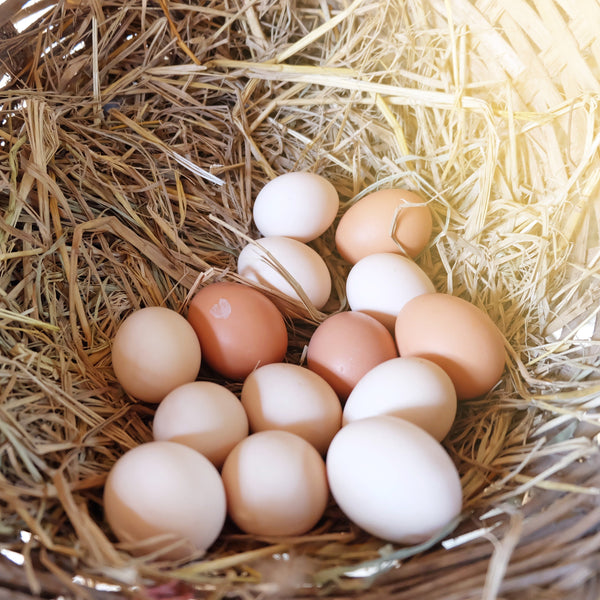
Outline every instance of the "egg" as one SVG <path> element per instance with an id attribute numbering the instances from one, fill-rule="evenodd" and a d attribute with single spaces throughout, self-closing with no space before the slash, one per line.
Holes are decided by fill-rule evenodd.
<path id="1" fill-rule="evenodd" d="M 450 377 L 455 387 L 458 399 L 468 399 L 481 396 L 491 390 L 499 381 L 505 366 L 504 337 L 489 316 L 475 305 L 461 298 L 447 294 L 437 293 L 415 297 L 404 306 L 398 315 L 395 326 L 395 337 L 400 356 L 425 358 L 439 365 Z"/>
<path id="2" fill-rule="evenodd" d="M 291 172 L 278 176 L 263 187 L 257 196 L 253 208 L 253 219 L 262 236 L 283 236 L 306 242 L 313 240 L 326 231 L 334 221 L 339 207 L 339 198 L 336 189 L 328 180 L 317 174 L 306 172 Z"/>
<path id="3" fill-rule="evenodd" d="M 248 280 L 279 291 L 293 299 L 303 301 L 302 296 L 294 286 L 299 287 L 307 299 L 318 309 L 322 308 L 329 298 L 332 286 L 331 277 L 327 266 L 322 257 L 311 247 L 294 239 L 280 236 L 264 237 L 245 246 L 238 256 L 237 267 L 238 274 Z"/>
<path id="4" fill-rule="evenodd" d="M 372 254 L 360 259 L 351 269 L 346 280 L 346 292 L 348 303 L 351 309 L 363 312 L 377 319 L 391 331 L 393 332 L 397 315 L 406 302 L 418 295 L 436 292 L 435 287 L 427 275 L 413 260 L 397 254 L 387 252 Z"/>
<path id="5" fill-rule="evenodd" d="M 113 532 L 120 541 L 132 547 L 132 551 L 137 554 L 156 552 L 164 559 L 180 559 L 204 553 L 215 541 L 223 528 L 226 516 L 226 501 L 224 485 L 217 470 L 207 458 L 187 446 L 167 441 L 157 441 L 143 444 L 128 451 L 118 459 L 109 472 L 104 488 L 103 503 L 106 519 Z"/>
<path id="6" fill-rule="evenodd" d="M 251 371 L 259 366 L 273 362 L 281 362 L 287 352 L 288 336 L 283 316 L 272 301 L 259 291 L 243 284 L 224 281 L 210 284 L 198 291 L 190 303 L 187 318 L 199 340 L 205 362 L 216 372 L 233 380 L 243 380 Z"/>
<path id="7" fill-rule="evenodd" d="M 171 391 L 178 386 L 195 380 L 199 372 L 201 364 L 201 348 L 194 330 L 182 315 L 165 307 L 148 307 L 133 312 L 120 325 L 113 340 L 111 355 L 113 370 L 118 381 L 126 392 L 137 399 L 151 403 L 158 403 Z"/>
<path id="8" fill-rule="evenodd" d="M 208 381 L 196 381 L 178 387 L 167 395 L 159 405 L 153 419 L 153 435 L 155 441 L 171 441 L 188 446 L 206 456 L 217 468 L 221 467 L 230 450 L 249 433 L 248 419 L 244 408 L 234 393 L 222 385 Z"/>
<path id="9" fill-rule="evenodd" d="M 290 536 L 304 534 L 315 526 L 324 513 L 329 497 L 329 491 L 324 461 L 315 448 L 302 438 L 290 432 L 270 430 L 252 434 L 237 445 L 228 456 L 223 467 L 222 476 L 226 491 L 228 512 L 233 521 L 246 533 L 262 536 Z"/>
<path id="10" fill-rule="evenodd" d="M 396 188 L 380 190 L 369 194 L 360 199 L 348 208 L 341 218 L 336 229 L 335 242 L 338 251 L 343 258 L 353 264 L 369 254 L 384 252 L 404 253 L 413 258 L 423 250 L 429 241 L 432 230 L 432 217 L 429 207 L 419 195 L 410 191 Z"/>
<path id="11" fill-rule="evenodd" d="M 444 448 L 432 437 L 418 426 L 393 416 L 377 416 L 355 421 L 342 428 L 332 440 L 326 459 L 327 472 L 332 496 L 344 514 L 354 523 L 369 533 L 390 542 L 401 544 L 416 544 L 425 541 L 459 515 L 462 507 L 462 490 L 457 469 Z"/>
<path id="12" fill-rule="evenodd" d="M 371 369 L 382 362 L 398 356 L 394 340 L 390 332 L 375 318 L 360 312 L 344 311 L 328 317 L 316 328 L 309 342 L 306 355 L 308 368 L 315 372 L 328 382 L 342 400 L 346 399 L 359 380 Z"/>
<path id="13" fill-rule="evenodd" d="M 388 415 L 402 418 L 422 428 L 438 441 L 442 440 L 450 430 L 455 418 L 457 406 L 456 393 L 452 381 L 443 369 L 431 361 L 414 357 L 398 357 L 384 362 L 376 366 L 360 379 L 348 397 L 343 412 L 343 425 L 361 419 L 381 415 Z"/>
<path id="14" fill-rule="evenodd" d="M 273 363 L 256 369 L 246 378 L 241 393 L 241 402 L 247 413 L 252 432 L 275 429 L 295 433 L 310 443 L 321 453 L 325 453 L 332 438 L 341 426 L 342 412 L 341 404 L 335 391 L 323 378 L 306 368 L 295 364 L 285 363 Z"/>

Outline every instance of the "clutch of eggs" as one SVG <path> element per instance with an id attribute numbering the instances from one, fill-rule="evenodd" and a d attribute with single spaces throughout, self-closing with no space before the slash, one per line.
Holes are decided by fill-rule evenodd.
<path id="1" fill-rule="evenodd" d="M 462 494 L 457 469 L 441 444 L 456 415 L 457 400 L 485 394 L 499 380 L 504 366 L 503 337 L 486 313 L 462 299 L 437 293 L 431 281 L 412 259 L 427 245 L 433 221 L 427 204 L 413 191 L 394 189 L 369 193 L 346 209 L 335 230 L 335 244 L 341 256 L 351 264 L 345 287 L 350 310 L 330 315 L 315 329 L 307 348 L 306 367 L 284 362 L 288 341 L 285 319 L 271 299 L 254 288 L 229 281 L 206 285 L 191 300 L 187 318 L 165 308 L 141 309 L 125 319 L 114 340 L 112 357 L 115 374 L 126 392 L 139 400 L 158 404 L 153 421 L 153 440 L 125 453 L 112 468 L 105 486 L 105 515 L 116 536 L 132 551 L 156 553 L 165 559 L 199 556 L 216 541 L 227 514 L 241 530 L 258 536 L 301 535 L 315 526 L 324 514 L 330 494 L 349 519 L 373 535 L 398 543 L 416 543 L 428 538 L 461 512 Z M 332 284 L 327 264 L 309 244 L 333 225 L 340 202 L 335 188 L 319 175 L 304 172 L 284 174 L 265 185 L 252 207 L 255 225 L 263 237 L 247 245 L 239 254 L 237 268 L 241 277 L 321 309 L 329 300 Z M 224 385 L 196 380 L 202 363 L 209 371 L 242 384 L 240 399 Z"/>

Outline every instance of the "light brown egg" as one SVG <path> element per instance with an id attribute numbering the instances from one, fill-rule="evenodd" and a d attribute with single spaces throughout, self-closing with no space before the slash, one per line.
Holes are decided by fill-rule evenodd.
<path id="1" fill-rule="evenodd" d="M 222 476 L 226 491 L 228 512 L 233 521 L 246 533 L 264 536 L 288 536 L 304 534 L 315 526 L 325 511 L 329 496 L 329 491 L 324 460 L 313 446 L 297 435 L 284 431 L 271 430 L 254 433 L 240 442 L 229 455 L 223 467 Z"/>
<path id="2" fill-rule="evenodd" d="M 147 307 L 133 313 L 125 319 L 117 331 L 112 346 L 112 365 L 117 379 L 126 392 L 142 401 L 158 403 L 171 391 L 180 385 L 196 380 L 201 364 L 201 348 L 194 330 L 183 316 L 172 310 L 162 307 Z"/>
<path id="3" fill-rule="evenodd" d="M 342 400 L 346 399 L 359 380 L 370 370 L 377 365 L 398 355 L 393 337 L 384 325 L 369 315 L 354 311 L 346 311 L 328 317 L 317 327 L 310 340 L 307 352 L 307 366 L 328 382 Z"/>
<path id="4" fill-rule="evenodd" d="M 371 254 L 386 252 L 402 253 L 398 243 L 410 257 L 415 257 L 422 251 L 429 241 L 432 230 L 432 216 L 429 208 L 418 194 L 404 189 L 383 189 L 365 196 L 354 204 L 344 213 L 337 226 L 335 238 L 336 247 L 343 258 L 353 264 Z"/>
<path id="5" fill-rule="evenodd" d="M 224 487 L 218 471 L 207 458 L 189 447 L 168 441 L 156 441 L 137 446 L 120 457 L 110 470 L 104 489 L 103 502 L 106 519 L 112 530 L 120 541 L 132 545 L 132 551 L 136 554 L 160 551 L 160 558 L 180 559 L 203 552 L 212 545 L 220 533 L 226 518 L 226 500 Z"/>
<path id="6" fill-rule="evenodd" d="M 505 366 L 504 337 L 489 316 L 473 304 L 461 298 L 446 294 L 434 293 L 415 297 L 404 306 L 398 315 L 395 327 L 396 340 L 400 356 L 405 357 L 419 357 L 427 359 L 441 366 L 450 377 L 455 387 L 458 399 L 466 399 L 478 397 L 486 393 L 499 381 Z"/>
<path id="7" fill-rule="evenodd" d="M 218 282 L 202 288 L 191 301 L 187 317 L 198 337 L 205 362 L 217 372 L 225 377 L 236 380 L 244 379 L 252 370 L 262 365 L 282 361 L 287 351 L 288 337 L 283 316 L 272 301 L 256 289 L 235 282 Z"/>

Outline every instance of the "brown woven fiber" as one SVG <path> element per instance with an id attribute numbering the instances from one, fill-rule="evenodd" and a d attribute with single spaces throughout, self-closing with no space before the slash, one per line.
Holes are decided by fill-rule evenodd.
<path id="1" fill-rule="evenodd" d="M 192 3 L 163 0 L 42 0 L 30 7 L 21 0 L 6 0 L 0 7 L 0 333 L 0 598 L 183 599 L 330 597 L 335 599 L 520 600 L 596 599 L 600 597 L 600 454 L 598 447 L 600 416 L 600 154 L 600 0 L 204 0 Z M 439 290 L 465 298 L 486 311 L 506 337 L 507 367 L 501 382 L 484 398 L 461 402 L 454 427 L 444 443 L 461 473 L 465 509 L 461 519 L 428 544 L 406 549 L 369 536 L 351 524 L 332 503 L 314 532 L 294 539 L 255 539 L 229 524 L 207 555 L 182 564 L 158 562 L 152 556 L 132 557 L 107 528 L 102 509 L 102 487 L 110 466 L 127 450 L 151 439 L 152 406 L 131 400 L 114 380 L 109 349 L 118 324 L 137 307 L 163 305 L 185 314 L 192 293 L 207 282 L 235 278 L 236 256 L 249 238 L 259 237 L 251 220 L 252 203 L 261 187 L 274 176 L 300 169 L 323 174 L 337 187 L 344 208 L 368 191 L 399 185 L 415 190 L 428 200 L 434 217 L 434 236 L 417 260 Z M 321 312 L 267 292 L 285 311 L 291 342 L 287 360 L 299 363 L 312 330 L 327 315 L 345 308 L 344 278 L 349 268 L 334 251 L 333 228 L 312 244 L 326 260 L 335 282 L 332 298 Z M 241 384 L 222 381 L 237 393 Z"/>

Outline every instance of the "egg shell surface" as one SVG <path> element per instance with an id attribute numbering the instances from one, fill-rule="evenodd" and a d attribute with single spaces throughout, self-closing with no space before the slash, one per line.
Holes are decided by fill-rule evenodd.
<path id="1" fill-rule="evenodd" d="M 377 319 L 391 331 L 394 331 L 396 318 L 402 307 L 411 299 L 418 295 L 436 292 L 435 287 L 427 275 L 413 260 L 397 254 L 388 252 L 372 254 L 361 259 L 351 268 L 346 281 L 346 291 L 348 303 L 351 309 L 363 312 Z"/>
<path id="2" fill-rule="evenodd" d="M 398 357 L 384 362 L 376 366 L 362 377 L 349 395 L 343 410 L 343 424 L 372 416 L 385 415 L 400 417 L 422 428 L 438 441 L 442 440 L 450 430 L 455 418 L 457 406 L 456 393 L 451 379 L 442 368 L 430 361 L 415 357 Z"/>
<path id="3" fill-rule="evenodd" d="M 405 253 L 414 258 L 425 248 L 431 236 L 432 228 L 432 216 L 429 208 L 421 196 L 408 190 L 395 188 L 380 190 L 364 196 L 348 208 L 341 218 L 336 228 L 335 243 L 340 255 L 349 262 L 353 264 L 369 254 L 388 252 Z"/>
<path id="4" fill-rule="evenodd" d="M 378 416 L 355 421 L 342 428 L 332 441 L 326 459 L 328 477 L 332 494 L 337 504 L 349 519 L 367 532 L 390 542 L 402 544 L 416 544 L 425 541 L 459 515 L 462 505 L 462 491 L 457 469 L 444 448 L 432 437 L 418 426 L 393 416 Z"/>
<path id="5" fill-rule="evenodd" d="M 427 359 L 439 365 L 452 379 L 459 400 L 479 397 L 491 390 L 499 381 L 505 365 L 504 337 L 489 316 L 475 305 L 461 298 L 447 294 L 436 293 L 415 297 L 404 306 L 398 315 L 395 326 L 396 341 L 400 355 L 404 357 L 419 357 Z"/>
<path id="6" fill-rule="evenodd" d="M 330 273 L 324 260 L 314 249 L 307 245 L 294 239 L 280 236 L 263 237 L 244 247 L 238 256 L 237 267 L 238 274 L 248 280 L 279 291 L 293 299 L 302 301 L 301 296 L 290 282 L 282 273 L 277 265 L 272 262 L 271 257 L 275 259 L 283 270 L 291 277 L 302 290 L 309 302 L 319 309 L 323 307 L 329 298 L 332 285 Z"/>
<path id="7" fill-rule="evenodd" d="M 282 361 L 287 351 L 288 337 L 285 323 L 282 315 L 273 302 L 259 291 L 246 285 L 232 282 L 218 282 L 207 285 L 197 292 L 190 303 L 187 318 L 195 331 L 200 343 L 205 362 L 218 373 L 233 380 L 243 380 L 253 369 L 265 364 Z"/>
<path id="8" fill-rule="evenodd" d="M 342 400 L 346 399 L 359 380 L 370 370 L 377 365 L 398 355 L 392 334 L 378 321 L 365 313 L 353 311 L 345 311 L 332 315 L 321 322 L 312 335 L 307 350 L 307 366 L 328 382 Z"/>
<path id="9" fill-rule="evenodd" d="M 168 441 L 146 443 L 129 450 L 117 460 L 110 471 L 105 484 L 103 502 L 106 518 L 112 530 L 121 542 L 138 545 L 135 554 L 162 550 L 159 557 L 167 559 L 179 559 L 205 552 L 219 536 L 226 518 L 226 503 L 225 490 L 218 471 L 208 459 L 189 447 Z M 161 540 L 152 539 L 163 535 Z"/>
<path id="10" fill-rule="evenodd" d="M 321 377 L 309 369 L 295 364 L 283 363 L 273 363 L 256 369 L 245 380 L 241 394 L 241 402 L 246 411 L 252 432 L 275 429 L 287 431 L 298 435 L 310 443 L 321 453 L 325 453 L 332 438 L 341 427 L 342 409 L 338 396 L 331 386 Z"/>
<path id="11" fill-rule="evenodd" d="M 339 198 L 336 189 L 328 180 L 317 174 L 306 172 L 291 172 L 279 176 L 267 183 L 257 195 L 253 208 L 253 219 L 262 236 L 283 236 L 305 242 L 313 240 L 326 231 L 335 219 L 339 206 Z"/>
<path id="12" fill-rule="evenodd" d="M 305 440 L 291 432 L 270 430 L 252 434 L 240 442 L 230 453 L 223 466 L 222 475 L 227 495 L 228 511 L 231 518 L 246 533 L 264 536 L 287 536 L 304 534 L 315 526 L 324 513 L 329 497 L 329 491 L 324 461 L 315 448 Z"/>
<path id="13" fill-rule="evenodd" d="M 171 441 L 188 446 L 207 457 L 216 467 L 220 468 L 231 449 L 249 433 L 248 419 L 243 406 L 234 393 L 222 385 L 208 381 L 196 381 L 178 387 L 167 395 L 159 405 L 153 419 L 153 435 L 155 441 Z"/>
<path id="14" fill-rule="evenodd" d="M 180 385 L 196 380 L 201 364 L 201 348 L 194 330 L 183 316 L 172 310 L 164 307 L 147 307 L 134 312 L 124 319 L 117 331 L 112 344 L 111 356 L 113 369 L 117 379 L 126 392 L 137 399 L 151 403 L 158 403 L 171 391 Z"/>

